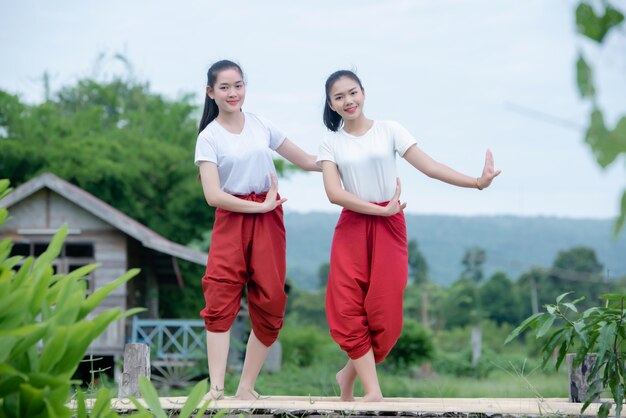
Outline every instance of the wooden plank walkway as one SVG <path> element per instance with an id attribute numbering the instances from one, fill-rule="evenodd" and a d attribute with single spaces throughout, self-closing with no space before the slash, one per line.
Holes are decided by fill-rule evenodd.
<path id="1" fill-rule="evenodd" d="M 310 417 L 339 415 L 344 416 L 409 416 L 432 417 L 465 417 L 469 418 L 518 416 L 527 417 L 566 416 L 596 416 L 600 403 L 590 405 L 583 415 L 579 414 L 582 404 L 572 403 L 563 398 L 389 398 L 381 402 L 370 403 L 364 402 L 342 402 L 336 397 L 271 396 L 249 401 L 227 398 L 213 402 L 207 412 L 207 416 L 213 415 L 218 411 L 227 410 L 229 415 L 243 414 L 245 416 L 282 416 L 297 417 L 306 416 Z M 175 413 L 180 410 L 187 397 L 160 398 L 163 409 Z M 115 399 L 112 406 L 121 412 L 130 411 L 135 409 L 131 402 L 125 399 Z"/>

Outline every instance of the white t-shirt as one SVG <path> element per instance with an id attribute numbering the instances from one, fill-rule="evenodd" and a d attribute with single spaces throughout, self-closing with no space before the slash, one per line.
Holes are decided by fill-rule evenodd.
<path id="1" fill-rule="evenodd" d="M 209 161 L 217 164 L 221 188 L 225 192 L 235 195 L 245 195 L 253 193 L 262 193 L 269 190 L 271 183 L 270 175 L 276 173 L 271 150 L 276 150 L 283 142 L 286 135 L 267 120 L 256 115 L 244 112 L 244 126 L 241 134 L 234 134 L 226 130 L 215 120 L 208 124 L 204 130 L 198 135 L 195 151 L 195 164 L 199 165 L 200 161 Z"/>
<path id="2" fill-rule="evenodd" d="M 397 174 L 395 160 L 396 153 L 401 156 L 417 141 L 406 129 L 396 122 L 390 121 L 374 121 L 373 125 L 368 132 L 361 136 L 352 136 L 342 128 L 336 132 L 329 133 L 321 143 L 317 162 L 327 160 L 337 164 L 343 186 L 349 192 L 366 201 L 373 202 L 382 202 L 389 201 L 395 193 Z"/>

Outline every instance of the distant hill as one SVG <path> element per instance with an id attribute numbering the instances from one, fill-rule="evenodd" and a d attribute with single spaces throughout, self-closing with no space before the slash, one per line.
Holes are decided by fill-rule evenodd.
<path id="1" fill-rule="evenodd" d="M 503 271 L 513 279 L 535 266 L 550 267 L 559 252 L 577 246 L 592 247 L 611 278 L 626 276 L 626 230 L 616 239 L 612 238 L 613 219 L 577 219 L 546 217 L 484 216 L 469 217 L 434 215 L 406 215 L 409 240 L 415 238 L 429 265 L 431 280 L 446 286 L 457 280 L 461 272 L 461 260 L 466 249 L 476 245 L 485 249 L 487 254 L 486 271 L 487 277 L 496 271 Z M 328 262 L 332 235 L 339 213 L 288 213 L 284 214 L 287 233 L 287 254 L 288 276 L 299 288 L 314 289 L 318 286 L 317 272 L 321 263 Z"/>

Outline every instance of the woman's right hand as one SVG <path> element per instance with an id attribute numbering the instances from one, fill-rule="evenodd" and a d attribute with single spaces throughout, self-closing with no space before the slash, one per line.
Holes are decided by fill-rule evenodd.
<path id="1" fill-rule="evenodd" d="M 403 210 L 407 206 L 406 202 L 401 204 L 399 200 L 401 192 L 401 187 L 400 180 L 401 179 L 397 178 L 396 190 L 392 198 L 389 202 L 384 208 L 382 216 L 392 216 Z"/>
<path id="2" fill-rule="evenodd" d="M 261 213 L 269 212 L 273 210 L 288 200 L 285 198 L 281 198 L 277 201 L 278 189 L 276 175 L 271 174 L 271 183 L 270 188 L 267 193 L 264 202 L 260 205 L 262 205 L 262 209 Z"/>

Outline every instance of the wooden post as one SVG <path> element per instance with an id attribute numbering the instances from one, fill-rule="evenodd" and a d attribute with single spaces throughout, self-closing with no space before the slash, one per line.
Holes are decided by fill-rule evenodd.
<path id="1" fill-rule="evenodd" d="M 569 394 L 569 398 L 570 402 L 579 403 L 583 403 L 587 395 L 590 386 L 599 379 L 599 375 L 589 382 L 590 372 L 595 365 L 596 359 L 595 355 L 587 355 L 580 366 L 574 369 L 573 366 L 573 362 L 576 355 L 577 354 L 571 353 L 566 355 L 566 360 L 568 368 Z M 599 400 L 597 397 L 595 401 Z"/>
<path id="2" fill-rule="evenodd" d="M 130 396 L 137 398 L 141 397 L 138 380 L 139 376 L 144 376 L 150 379 L 150 349 L 148 345 L 140 343 L 131 343 L 125 345 L 123 371 L 119 387 L 118 398 L 126 398 Z"/>

